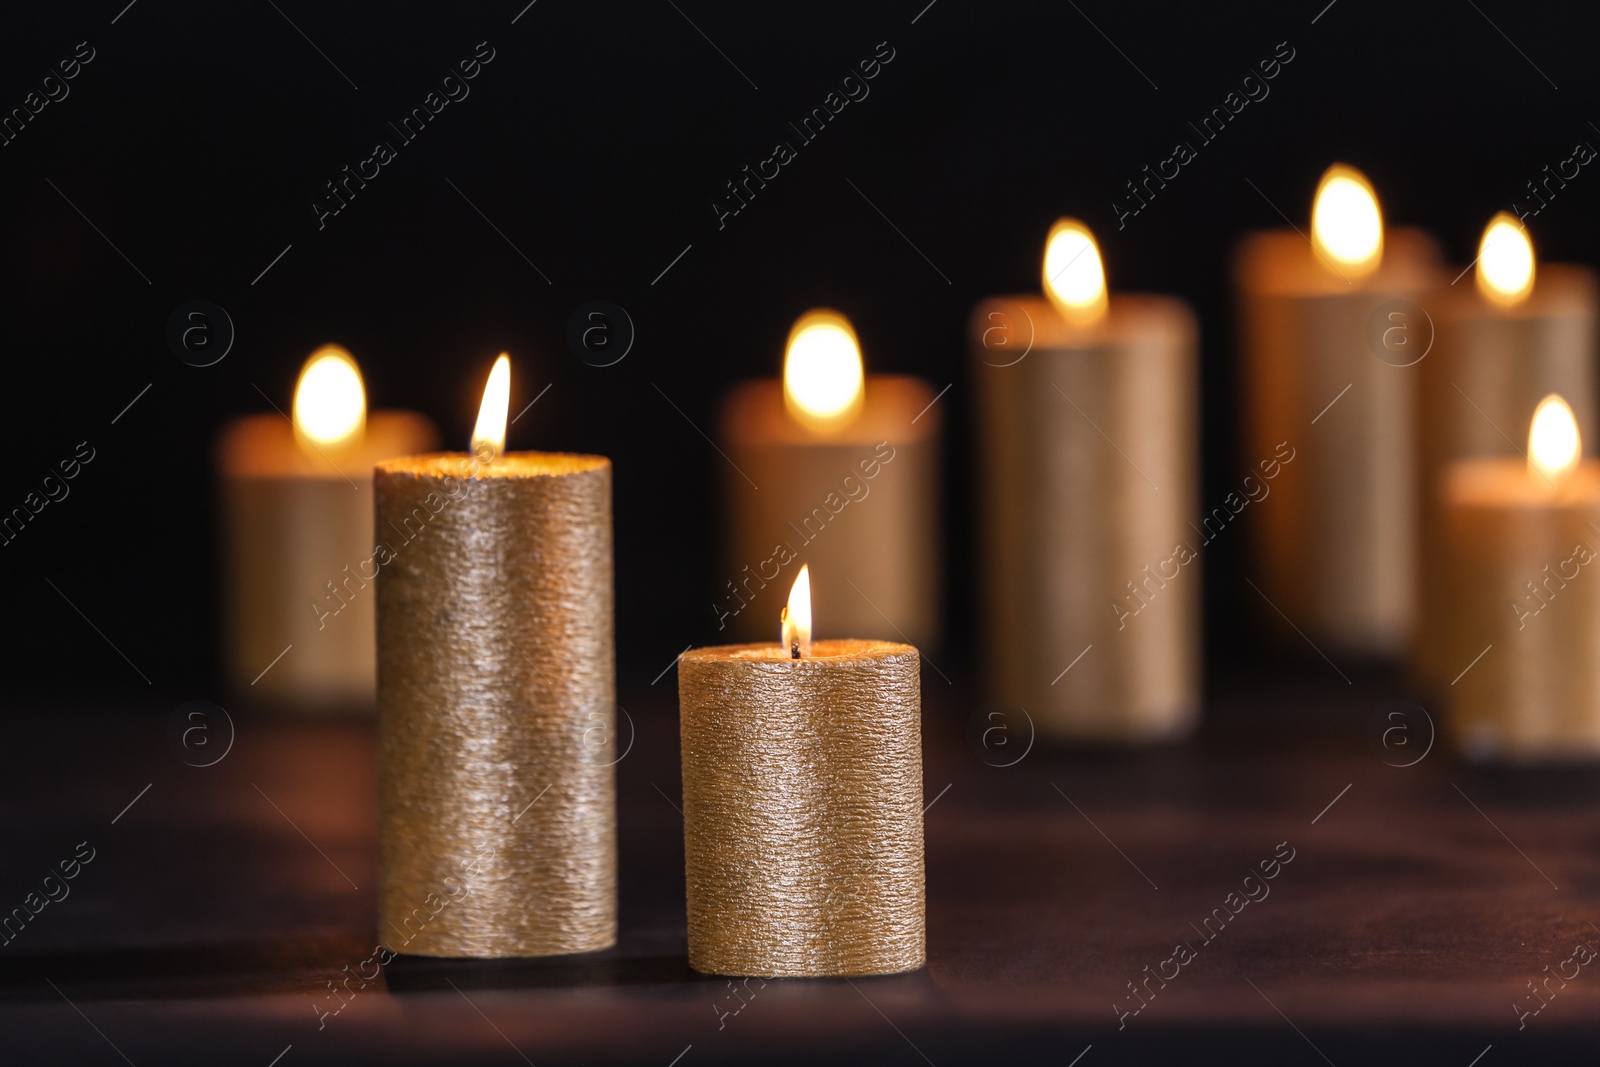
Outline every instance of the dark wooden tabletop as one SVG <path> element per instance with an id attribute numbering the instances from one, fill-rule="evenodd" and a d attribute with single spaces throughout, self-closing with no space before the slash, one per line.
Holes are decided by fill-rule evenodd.
<path id="1" fill-rule="evenodd" d="M 1188 745 L 1139 753 L 1062 753 L 1028 741 L 1021 716 L 996 719 L 933 673 L 925 679 L 929 967 L 893 978 L 732 984 L 687 969 L 673 676 L 625 701 L 635 733 L 620 770 L 621 942 L 594 956 L 488 964 L 403 958 L 344 1000 L 330 990 L 374 951 L 375 819 L 374 733 L 370 721 L 310 722 L 233 712 L 233 745 L 223 752 L 227 724 L 211 722 L 211 748 L 176 741 L 171 706 L 96 712 L 13 707 L 0 766 L 4 851 L 0 909 L 40 907 L 0 948 L 0 1062 L 89 1064 L 459 1062 L 699 1065 L 715 1062 L 1048 1063 L 1057 1065 L 1201 1061 L 1284 1064 L 1429 1063 L 1493 1067 L 1600 1047 L 1600 771 L 1493 771 L 1459 764 L 1384 675 L 1337 677 L 1313 667 L 1280 679 L 1219 681 L 1200 734 Z M 45 882 L 66 861 L 75 878 Z"/>

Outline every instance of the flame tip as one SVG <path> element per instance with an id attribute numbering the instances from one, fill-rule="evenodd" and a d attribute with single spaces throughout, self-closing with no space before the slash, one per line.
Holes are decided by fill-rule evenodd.
<path id="1" fill-rule="evenodd" d="M 786 407 L 796 419 L 815 430 L 826 432 L 841 428 L 852 421 L 863 405 L 865 380 L 859 340 L 848 318 L 829 308 L 815 308 L 801 315 L 792 326 L 786 346 L 783 376 L 783 390 Z"/>
<path id="2" fill-rule="evenodd" d="M 507 353 L 501 353 L 497 358 L 487 378 L 477 420 L 471 439 L 471 453 L 491 463 L 504 452 L 510 396 L 510 361 Z"/>
<path id="3" fill-rule="evenodd" d="M 812 618 L 810 584 L 808 565 L 803 564 L 792 585 L 787 603 L 780 613 L 781 646 L 797 659 L 810 655 L 812 648 Z"/>
<path id="4" fill-rule="evenodd" d="M 363 380 L 358 365 L 349 352 L 338 344 L 321 345 L 307 358 L 298 377 L 294 396 L 292 421 L 297 437 L 313 451 L 344 446 L 360 438 L 364 431 L 366 419 L 366 400 Z"/>
<path id="5" fill-rule="evenodd" d="M 1342 274 L 1365 275 L 1376 269 L 1382 260 L 1384 231 L 1382 214 L 1372 184 L 1359 169 L 1336 162 L 1325 171 L 1319 183 L 1313 207 L 1312 238 L 1314 248 Z"/>
<path id="6" fill-rule="evenodd" d="M 1533 288 L 1536 270 L 1536 258 L 1530 237 L 1521 221 L 1510 213 L 1502 211 L 1496 214 L 1485 228 L 1480 244 L 1477 263 L 1476 280 L 1479 291 L 1492 302 L 1504 307 L 1514 306 L 1527 298 Z"/>
<path id="7" fill-rule="evenodd" d="M 1528 444 L 1528 462 L 1532 470 L 1553 485 L 1559 486 L 1576 468 L 1581 458 L 1582 442 L 1574 414 L 1566 401 L 1559 394 L 1551 393 L 1544 397 L 1537 406 L 1530 424 Z"/>
<path id="8" fill-rule="evenodd" d="M 1104 268 L 1098 244 L 1091 229 L 1079 219 L 1063 217 L 1054 223 L 1048 235 L 1042 267 L 1043 289 L 1051 301 L 1069 321 L 1086 324 L 1098 321 L 1106 314 L 1108 299 Z"/>

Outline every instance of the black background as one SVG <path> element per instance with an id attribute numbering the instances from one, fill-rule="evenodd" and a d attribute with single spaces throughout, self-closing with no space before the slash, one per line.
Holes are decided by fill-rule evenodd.
<path id="1" fill-rule="evenodd" d="M 19 695 L 212 696 L 219 652 L 211 446 L 226 420 L 288 402 L 301 361 L 319 342 L 338 341 L 361 360 L 373 406 L 416 408 L 436 419 L 450 447 L 465 447 L 487 366 L 502 348 L 514 355 L 513 411 L 554 383 L 512 433 L 511 447 L 601 452 L 615 459 L 619 660 L 624 682 L 647 682 L 686 644 L 714 640 L 721 459 L 663 393 L 709 433 L 721 394 L 738 378 L 776 374 L 790 321 L 810 305 L 831 304 L 852 316 L 872 371 L 914 373 L 945 386 L 950 669 L 970 668 L 973 507 L 966 315 L 982 296 L 1036 288 L 1042 238 L 1057 215 L 1080 215 L 1098 232 L 1113 288 L 1178 293 L 1196 304 L 1203 322 L 1205 501 L 1216 503 L 1254 459 L 1238 455 L 1228 262 L 1242 231 L 1305 222 L 1318 174 L 1337 159 L 1367 170 L 1390 221 L 1432 229 L 1457 263 L 1471 260 L 1482 225 L 1582 139 L 1598 145 L 1593 6 L 1476 0 L 1396 6 L 1369 0 L 1282 4 L 937 3 L 740 5 L 701 0 L 588 5 L 559 0 L 485 5 L 240 3 L 112 2 L 11 8 L 0 15 L 0 108 L 10 110 L 83 40 L 96 57 L 0 156 L 0 285 L 4 285 L 7 454 L 0 480 L 0 511 L 18 505 L 50 467 L 87 439 L 98 458 L 0 554 L 0 592 L 9 611 L 6 686 Z M 710 201 L 885 40 L 896 58 L 742 213 L 719 230 Z M 1126 181 L 1170 154 L 1173 143 L 1285 40 L 1296 57 L 1228 129 L 1119 232 L 1111 206 Z M 1226 536 L 1205 553 L 1209 661 L 1215 671 L 1254 663 L 1243 536 Z M 1588 167 L 1529 224 L 1542 258 L 1595 263 L 1600 179 Z M 233 351 L 213 368 L 184 366 L 164 342 L 169 313 L 196 297 L 224 306 L 238 330 Z M 608 369 L 580 363 L 563 338 L 569 314 L 592 298 L 621 303 L 638 328 L 632 353 Z M 483 40 L 496 57 L 412 144 L 401 146 L 388 130 Z M 320 231 L 308 202 L 382 138 L 400 156 Z M 50 583 L 150 677 L 150 690 Z"/>

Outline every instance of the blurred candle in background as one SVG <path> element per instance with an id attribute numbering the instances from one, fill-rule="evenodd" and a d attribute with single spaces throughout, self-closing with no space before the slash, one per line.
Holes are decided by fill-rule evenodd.
<path id="1" fill-rule="evenodd" d="M 1557 392 L 1569 402 L 1582 440 L 1600 440 L 1596 422 L 1596 278 L 1587 267 L 1538 263 L 1529 236 L 1514 216 L 1501 212 L 1485 228 L 1475 266 L 1476 286 L 1457 283 L 1428 300 L 1438 334 L 1433 349 L 1420 364 L 1418 444 L 1421 515 L 1421 620 L 1413 646 L 1413 672 L 1418 683 L 1444 688 L 1465 665 L 1442 656 L 1448 622 L 1443 616 L 1447 599 L 1440 586 L 1446 575 L 1440 540 L 1439 477 L 1448 462 L 1471 456 L 1522 456 L 1520 436 L 1542 397 Z"/>
<path id="2" fill-rule="evenodd" d="M 281 411 L 239 418 L 224 429 L 217 452 L 222 512 L 222 560 L 225 572 L 226 660 L 230 682 L 238 691 L 299 710 L 366 709 L 374 703 L 375 672 L 372 472 L 377 461 L 433 448 L 437 437 L 433 425 L 417 413 L 368 411 L 360 370 L 348 351 L 326 344 L 307 359 L 296 388 L 291 419 Z"/>
<path id="3" fill-rule="evenodd" d="M 1251 234 L 1241 244 L 1236 264 L 1245 409 L 1244 458 L 1249 465 L 1270 458 L 1284 441 L 1297 455 L 1254 516 L 1255 554 L 1266 618 L 1284 616 L 1317 642 L 1368 655 L 1399 655 L 1407 649 L 1416 614 L 1415 367 L 1408 365 L 1425 352 L 1429 333 L 1416 300 L 1437 278 L 1437 252 L 1431 238 L 1417 230 L 1385 230 L 1377 199 L 1363 174 L 1337 164 L 1325 173 L 1315 198 L 1311 238 L 1296 229 Z"/>
<path id="4" fill-rule="evenodd" d="M 1459 672 L 1448 687 L 1453 738 L 1468 758 L 1520 761 L 1557 761 L 1600 757 L 1600 576 L 1594 573 L 1600 554 L 1600 462 L 1581 459 L 1582 440 L 1571 408 L 1554 394 L 1538 404 L 1528 432 L 1528 456 L 1468 458 L 1449 464 L 1443 472 L 1441 520 L 1446 567 L 1443 661 Z"/>
<path id="5" fill-rule="evenodd" d="M 981 451 L 982 557 L 990 693 L 1026 711 L 1042 734 L 1070 740 L 1129 742 L 1161 740 L 1183 734 L 1193 725 L 1200 704 L 1200 537 L 1194 526 L 1198 470 L 1197 325 L 1186 303 L 1166 296 L 1108 295 L 1099 251 L 1089 230 L 1074 220 L 1061 220 L 1048 236 L 1043 271 L 1045 297 L 1019 296 L 979 304 L 972 321 Z"/>
<path id="6" fill-rule="evenodd" d="M 721 419 L 722 446 L 730 463 L 724 477 L 727 520 L 725 567 L 713 604 L 720 634 L 742 640 L 769 639 L 771 609 L 746 610 L 755 602 L 778 602 L 801 564 L 809 564 L 824 611 L 818 619 L 819 630 L 935 647 L 939 633 L 938 446 L 940 415 L 934 390 L 915 377 L 864 374 L 859 342 L 849 320 L 836 312 L 819 308 L 800 317 L 789 334 L 782 381 L 766 379 L 742 383 L 727 396 Z"/>

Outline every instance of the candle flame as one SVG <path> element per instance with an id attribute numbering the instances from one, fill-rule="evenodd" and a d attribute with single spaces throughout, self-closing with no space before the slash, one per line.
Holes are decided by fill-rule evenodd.
<path id="1" fill-rule="evenodd" d="M 497 359 L 487 380 L 477 420 L 471 441 L 472 453 L 487 463 L 493 463 L 504 451 L 510 394 L 510 366 L 508 354 L 502 353 Z"/>
<path id="2" fill-rule="evenodd" d="M 811 655 L 812 641 L 812 618 L 810 584 L 808 565 L 802 565 L 790 591 L 788 602 L 781 614 L 781 638 L 783 646 L 794 659 Z"/>
<path id="3" fill-rule="evenodd" d="M 1377 268 L 1381 262 L 1383 247 L 1383 223 L 1380 209 L 1371 184 L 1360 171 L 1342 164 L 1335 164 L 1325 172 L 1318 187 L 1313 210 L 1313 244 L 1318 252 L 1329 259 L 1343 275 L 1364 276 Z"/>
<path id="4" fill-rule="evenodd" d="M 1500 212 L 1491 220 L 1482 237 L 1477 265 L 1476 279 L 1479 290 L 1484 296 L 1502 307 L 1513 307 L 1526 299 L 1533 287 L 1535 272 L 1535 254 L 1525 227 L 1510 213 Z"/>
<path id="5" fill-rule="evenodd" d="M 298 379 L 293 402 L 293 424 L 298 440 L 312 452 L 322 449 L 336 449 L 360 440 L 364 433 L 366 417 L 366 404 L 363 383 L 358 366 L 346 349 L 330 344 L 317 349 L 306 361 Z"/>
<path id="6" fill-rule="evenodd" d="M 847 317 L 828 309 L 814 309 L 801 316 L 791 329 L 787 343 L 784 370 L 784 395 L 787 409 L 802 423 L 818 431 L 837 430 L 852 421 L 862 406 L 864 395 L 864 375 L 861 353 L 856 335 Z"/>
<path id="7" fill-rule="evenodd" d="M 1077 219 L 1062 218 L 1053 225 L 1048 237 L 1042 270 L 1044 292 L 1068 320 L 1080 324 L 1092 324 L 1104 317 L 1107 307 L 1107 289 L 1102 261 L 1096 241 L 1088 227 Z"/>
<path id="8" fill-rule="evenodd" d="M 1577 467 L 1581 454 L 1581 439 L 1574 415 L 1568 404 L 1560 395 L 1552 393 L 1543 398 L 1538 405 L 1530 425 L 1528 451 L 1530 469 L 1554 485 L 1561 485 Z"/>

